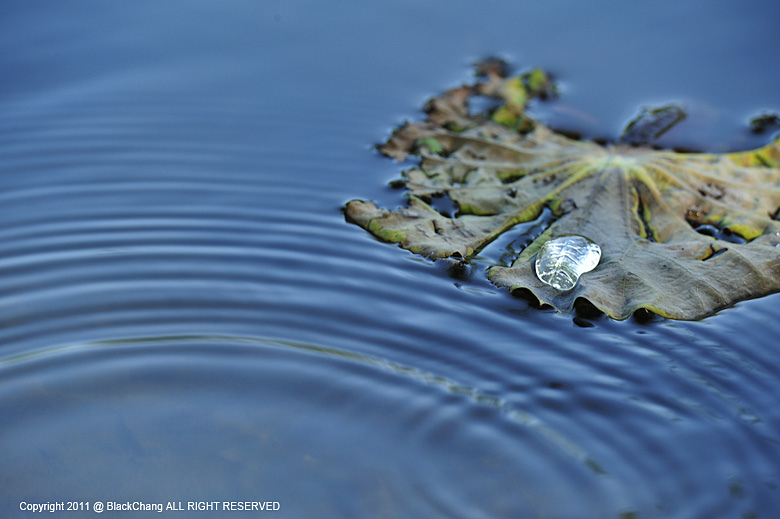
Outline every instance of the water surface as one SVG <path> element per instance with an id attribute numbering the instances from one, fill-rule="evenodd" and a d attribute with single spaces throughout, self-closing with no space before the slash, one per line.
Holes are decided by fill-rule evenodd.
<path id="1" fill-rule="evenodd" d="M 401 204 L 401 194 L 386 186 L 403 168 L 372 150 L 403 119 L 419 117 L 424 99 L 470 78 L 472 62 L 488 55 L 505 56 L 518 70 L 543 65 L 560 80 L 560 99 L 533 108 L 549 125 L 612 141 L 642 106 L 679 101 L 690 115 L 659 144 L 714 151 L 756 146 L 772 136 L 751 134 L 747 121 L 764 110 L 780 110 L 780 69 L 771 66 L 779 7 L 770 1 L 747 6 L 693 1 L 634 8 L 618 2 L 494 2 L 483 7 L 449 2 L 332 5 L 312 2 L 80 2 L 5 3 L 0 9 L 0 219 L 0 380 L 1 510 L 16 515 L 20 501 L 279 501 L 278 517 L 431 517 L 660 518 L 773 517 L 780 508 L 780 356 L 777 349 L 777 295 L 739 304 L 701 322 L 619 322 L 539 311 L 487 283 L 480 264 L 459 274 L 384 243 L 344 221 L 340 208 L 354 196 Z M 144 517 L 149 512 L 125 512 L 122 517 Z"/>

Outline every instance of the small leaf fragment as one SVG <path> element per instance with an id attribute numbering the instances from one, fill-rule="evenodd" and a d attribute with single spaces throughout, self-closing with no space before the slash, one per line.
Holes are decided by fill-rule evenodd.
<path id="1" fill-rule="evenodd" d="M 635 145 L 648 145 L 660 137 L 674 126 L 686 118 L 686 112 L 682 107 L 676 104 L 669 104 L 655 108 L 643 108 L 638 116 L 633 119 L 626 127 L 621 137 L 621 141 Z"/>

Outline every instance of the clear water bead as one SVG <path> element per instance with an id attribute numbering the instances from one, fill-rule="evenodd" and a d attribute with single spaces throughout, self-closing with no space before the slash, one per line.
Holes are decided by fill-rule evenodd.
<path id="1" fill-rule="evenodd" d="M 541 281 L 559 290 L 564 291 L 574 288 L 581 275 L 594 269 L 600 261 L 601 251 L 599 245 L 584 237 L 575 235 L 569 235 L 547 241 L 542 247 L 538 254 L 535 265 L 535 271 Z"/>

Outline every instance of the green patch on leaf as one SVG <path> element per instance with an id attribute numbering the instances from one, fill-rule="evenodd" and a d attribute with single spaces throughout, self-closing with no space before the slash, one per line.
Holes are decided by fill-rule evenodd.
<path id="1" fill-rule="evenodd" d="M 676 319 L 698 319 L 741 300 L 780 292 L 780 140 L 753 151 L 719 154 L 679 153 L 642 147 L 682 119 L 685 113 L 675 105 L 644 111 L 627 130 L 622 143 L 607 146 L 567 138 L 532 120 L 524 111 L 531 98 L 554 95 L 554 88 L 548 76 L 538 68 L 517 77 L 504 78 L 505 67 L 492 61 L 479 66 L 480 81 L 450 90 L 426 103 L 427 120 L 401 126 L 380 149 L 386 155 L 403 161 L 411 154 L 419 155 L 419 165 L 403 173 L 403 181 L 409 193 L 409 205 L 394 211 L 379 208 L 371 202 L 356 200 L 347 203 L 345 217 L 382 239 L 429 258 L 471 258 L 498 237 L 520 224 L 535 220 L 547 206 L 556 218 L 522 250 L 512 265 L 492 265 L 486 275 L 497 286 L 532 294 L 543 304 L 568 312 L 580 298 L 616 319 L 625 319 L 640 308 Z M 563 291 L 542 281 L 533 267 L 546 242 L 567 236 L 581 236 L 601 247 L 599 265 L 581 275 L 574 287 Z M 501 105 L 489 113 L 469 114 L 468 101 L 473 95 L 497 99 Z M 458 210 L 453 216 L 439 212 L 428 203 L 446 195 Z M 561 262 L 568 261 L 576 249 L 562 249 Z"/>
<path id="2" fill-rule="evenodd" d="M 418 140 L 418 146 L 426 148 L 428 152 L 434 154 L 438 154 L 445 150 L 441 145 L 435 138 L 431 137 L 426 137 Z"/>

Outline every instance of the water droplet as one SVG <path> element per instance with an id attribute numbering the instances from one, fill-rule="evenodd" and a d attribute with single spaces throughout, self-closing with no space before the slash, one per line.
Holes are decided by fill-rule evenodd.
<path id="1" fill-rule="evenodd" d="M 600 246 L 583 236 L 569 235 L 547 241 L 542 247 L 537 257 L 535 265 L 536 274 L 541 281 L 561 291 L 570 290 L 575 286 L 581 275 L 594 269 L 600 261 L 601 251 Z"/>

